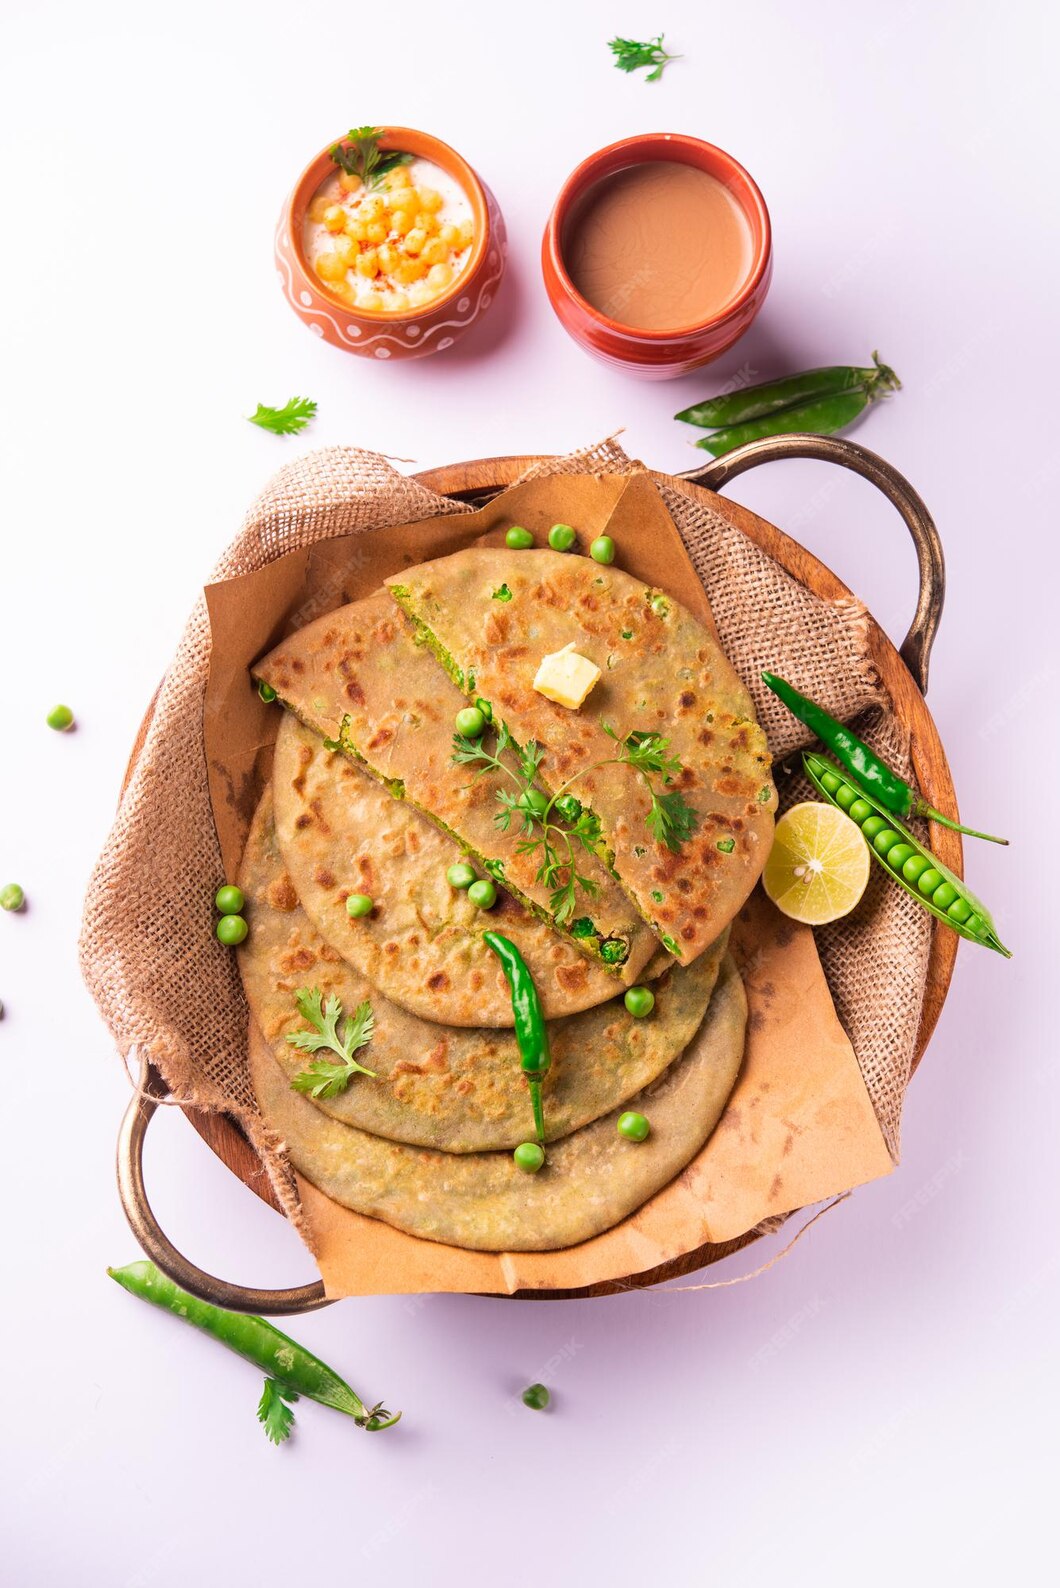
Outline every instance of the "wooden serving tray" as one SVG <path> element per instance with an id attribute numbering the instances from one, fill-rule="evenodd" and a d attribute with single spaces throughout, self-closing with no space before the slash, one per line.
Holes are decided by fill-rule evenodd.
<path id="1" fill-rule="evenodd" d="M 878 485 L 899 510 L 917 546 L 921 588 L 913 623 L 900 652 L 871 616 L 868 622 L 869 651 L 898 717 L 910 733 L 915 782 L 931 804 L 941 810 L 956 811 L 956 797 L 944 749 L 924 698 L 931 647 L 943 603 L 944 576 L 941 546 L 927 508 L 908 484 L 888 463 L 853 443 L 832 438 L 786 436 L 752 444 L 718 460 L 693 476 L 655 476 L 696 496 L 725 517 L 817 597 L 830 602 L 851 601 L 852 593 L 826 566 L 788 535 L 742 506 L 716 494 L 716 488 L 760 462 L 787 457 L 814 457 L 849 468 Z M 119 1141 L 118 1187 L 133 1230 L 150 1255 L 179 1282 L 222 1305 L 246 1311 L 301 1312 L 325 1304 L 322 1285 L 304 1286 L 292 1291 L 253 1291 L 205 1276 L 172 1247 L 153 1219 L 144 1189 L 140 1156 L 143 1134 L 155 1104 L 149 1098 L 133 1101 Z M 474 460 L 422 472 L 415 479 L 434 492 L 478 505 L 513 483 L 525 470 L 546 460 L 530 455 Z M 228 1168 L 261 1199 L 278 1208 L 259 1161 L 236 1123 L 227 1116 L 185 1109 L 191 1124 Z M 726 1244 L 700 1248 L 645 1273 L 572 1291 L 519 1293 L 525 1300 L 604 1295 L 685 1275 L 747 1245 L 757 1237 L 751 1232 Z M 950 985 L 959 937 L 934 923 L 923 1007 L 913 1066 L 919 1064 L 937 1022 Z M 934 852 L 953 872 L 962 875 L 961 836 L 937 825 L 930 834 Z M 152 699 L 134 744 L 126 773 L 126 783 L 142 748 L 155 706 Z M 145 1090 L 164 1093 L 157 1077 L 145 1076 Z"/>

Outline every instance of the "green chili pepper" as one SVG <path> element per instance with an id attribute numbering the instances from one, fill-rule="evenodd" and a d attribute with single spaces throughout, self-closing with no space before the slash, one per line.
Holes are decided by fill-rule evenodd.
<path id="1" fill-rule="evenodd" d="M 536 1135 L 539 1142 L 545 1141 L 543 1110 L 541 1095 L 541 1081 L 551 1066 L 551 1059 L 548 1034 L 538 993 L 530 971 L 514 943 L 502 934 L 488 931 L 483 934 L 483 940 L 500 961 L 510 988 L 516 1038 L 521 1057 L 521 1068 L 529 1083 Z"/>
<path id="2" fill-rule="evenodd" d="M 675 419 L 706 429 L 741 425 L 826 396 L 862 389 L 899 389 L 901 384 L 893 370 L 880 362 L 878 353 L 873 352 L 873 367 L 837 366 L 819 368 L 767 383 L 761 383 L 705 400 L 676 414 Z"/>
<path id="3" fill-rule="evenodd" d="M 801 761 L 814 788 L 827 800 L 857 821 L 856 812 L 866 805 L 871 814 L 858 824 L 863 834 L 870 823 L 874 835 L 869 842 L 870 851 L 893 881 L 961 936 L 1011 958 L 1011 953 L 1000 941 L 989 912 L 956 875 L 950 871 L 901 824 L 897 817 L 871 796 L 855 787 L 834 763 L 815 753 L 804 752 Z M 873 824 L 873 816 L 883 817 L 883 827 Z"/>
<path id="4" fill-rule="evenodd" d="M 859 738 L 822 708 L 783 679 L 768 672 L 762 672 L 762 679 L 795 716 L 808 727 L 871 795 L 888 811 L 903 817 L 923 817 L 960 833 L 1007 846 L 1008 840 L 973 830 L 940 813 L 885 763 Z"/>
<path id="5" fill-rule="evenodd" d="M 394 1425 L 402 1414 L 391 1414 L 380 1405 L 369 1409 L 346 1382 L 312 1353 L 260 1317 L 227 1311 L 191 1295 L 166 1276 L 150 1261 L 138 1261 L 121 1268 L 108 1268 L 106 1273 L 132 1294 L 167 1311 L 208 1334 L 296 1394 L 352 1416 L 358 1425 L 372 1432 Z"/>

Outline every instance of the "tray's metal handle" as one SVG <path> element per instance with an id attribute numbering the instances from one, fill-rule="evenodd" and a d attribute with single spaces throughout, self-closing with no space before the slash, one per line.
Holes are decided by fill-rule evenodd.
<path id="1" fill-rule="evenodd" d="M 847 439 L 806 434 L 791 434 L 755 441 L 733 450 L 701 469 L 687 472 L 678 477 L 717 491 L 734 478 L 761 463 L 788 458 L 816 459 L 835 463 L 860 475 L 879 488 L 902 516 L 916 548 L 919 568 L 919 593 L 914 617 L 899 651 L 922 694 L 926 695 L 931 650 L 944 605 L 945 573 L 942 546 L 935 524 L 922 499 L 900 472 L 875 453 Z"/>
<path id="2" fill-rule="evenodd" d="M 165 1090 L 157 1072 L 145 1060 L 142 1066 L 139 1087 L 123 1118 L 117 1145 L 117 1179 L 121 1203 L 133 1233 L 146 1254 L 172 1279 L 198 1298 L 235 1312 L 298 1315 L 330 1304 L 321 1281 L 285 1290 L 259 1289 L 228 1283 L 198 1268 L 173 1246 L 157 1221 L 149 1203 L 144 1182 L 142 1152 L 147 1127 Z"/>

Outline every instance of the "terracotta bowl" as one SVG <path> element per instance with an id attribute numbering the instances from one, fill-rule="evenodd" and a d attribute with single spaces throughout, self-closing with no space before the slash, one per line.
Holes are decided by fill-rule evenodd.
<path id="1" fill-rule="evenodd" d="M 769 214 L 761 192 L 746 170 L 730 155 L 715 146 L 687 135 L 658 133 L 642 135 L 616 142 L 591 155 L 572 173 L 557 198 L 542 241 L 542 266 L 547 293 L 558 318 L 572 338 L 598 358 L 648 379 L 669 379 L 687 373 L 719 357 L 748 329 L 766 297 L 772 273 L 772 246 Z M 723 182 L 744 212 L 751 230 L 752 254 L 748 275 L 735 296 L 709 320 L 674 331 L 650 331 L 621 324 L 592 307 L 574 285 L 565 267 L 563 250 L 566 227 L 576 206 L 591 186 L 617 171 L 647 161 L 679 161 L 697 167 Z"/>
<path id="2" fill-rule="evenodd" d="M 465 160 L 443 141 L 413 129 L 392 126 L 380 140 L 381 148 L 402 150 L 430 160 L 450 174 L 461 185 L 471 204 L 475 233 L 470 260 L 455 283 L 430 304 L 401 312 L 356 309 L 335 294 L 309 267 L 301 244 L 306 210 L 320 184 L 335 170 L 328 151 L 341 139 L 334 139 L 307 165 L 282 209 L 275 237 L 275 256 L 281 288 L 292 308 L 315 334 L 345 351 L 382 360 L 416 358 L 447 349 L 489 309 L 504 270 L 507 244 L 503 218 L 492 192 Z"/>

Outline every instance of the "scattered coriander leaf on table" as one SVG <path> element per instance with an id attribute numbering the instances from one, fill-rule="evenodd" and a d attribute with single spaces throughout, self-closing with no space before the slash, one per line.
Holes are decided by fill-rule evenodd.
<path id="1" fill-rule="evenodd" d="M 327 1049 L 335 1054 L 339 1062 L 335 1063 L 323 1058 L 315 1059 L 308 1069 L 297 1074 L 291 1084 L 294 1089 L 318 1100 L 330 1099 L 345 1091 L 354 1074 L 364 1074 L 374 1078 L 376 1073 L 359 1064 L 352 1055 L 370 1042 L 374 1032 L 374 1016 L 371 1005 L 367 1000 L 358 1005 L 352 1016 L 346 1016 L 342 1038 L 338 1032 L 338 1021 L 342 1013 L 341 1001 L 332 994 L 325 1001 L 319 988 L 303 989 L 296 991 L 295 1000 L 299 1013 L 315 1029 L 288 1033 L 286 1041 L 302 1051 L 314 1053 Z"/>
<path id="2" fill-rule="evenodd" d="M 257 1412 L 258 1420 L 262 1423 L 266 1435 L 272 1443 L 279 1445 L 290 1437 L 294 1421 L 294 1413 L 286 1401 L 297 1402 L 299 1395 L 271 1377 L 266 1377 Z"/>
<path id="3" fill-rule="evenodd" d="M 277 435 L 287 435 L 296 434 L 304 430 L 317 411 L 317 403 L 309 398 L 292 397 L 281 409 L 259 404 L 255 413 L 248 417 L 249 421 Z"/>
<path id="4" fill-rule="evenodd" d="M 649 83 L 659 80 L 667 64 L 672 60 L 680 58 L 667 52 L 663 47 L 664 34 L 660 34 L 653 39 L 645 42 L 616 37 L 609 41 L 609 47 L 614 56 L 614 65 L 620 70 L 630 73 L 643 67 L 653 67 L 644 80 Z"/>

